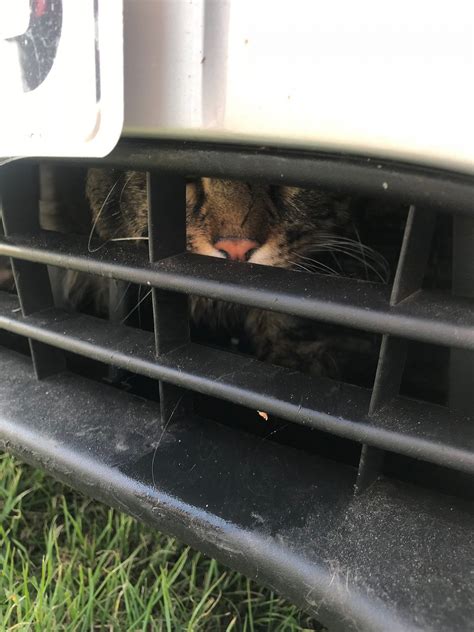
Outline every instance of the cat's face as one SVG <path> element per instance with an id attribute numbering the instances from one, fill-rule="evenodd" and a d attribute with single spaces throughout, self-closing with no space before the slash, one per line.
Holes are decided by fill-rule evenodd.
<path id="1" fill-rule="evenodd" d="M 293 187 L 252 184 L 229 180 L 202 178 L 186 184 L 187 224 L 187 250 L 200 254 L 274 266 L 300 269 L 309 263 L 302 258 L 318 250 L 319 246 L 345 230 L 349 222 L 348 201 L 324 192 Z M 137 172 L 120 172 L 91 169 L 88 176 L 87 192 L 91 205 L 95 232 L 104 240 L 147 236 L 147 199 L 145 174 Z"/>
<path id="2" fill-rule="evenodd" d="M 348 222 L 348 214 L 346 202 L 316 191 L 284 186 L 273 186 L 243 183 L 235 181 L 204 178 L 187 185 L 187 238 L 189 250 L 201 254 L 280 267 L 290 267 L 303 262 L 297 258 L 312 250 L 328 236 L 340 231 Z"/>

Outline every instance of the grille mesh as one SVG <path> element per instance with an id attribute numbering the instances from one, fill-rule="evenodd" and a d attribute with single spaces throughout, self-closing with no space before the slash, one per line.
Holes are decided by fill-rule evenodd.
<path id="1" fill-rule="evenodd" d="M 0 239 L 0 256 L 12 257 L 17 294 L 0 291 L 0 444 L 84 491 L 162 529 L 281 592 L 335 630 L 467 630 L 473 619 L 472 591 L 467 579 L 472 552 L 472 499 L 474 490 L 474 408 L 472 382 L 474 372 L 473 181 L 466 177 L 362 159 L 263 149 L 200 146 L 158 142 L 122 142 L 112 155 L 98 164 L 149 171 L 149 252 L 110 243 L 91 253 L 84 238 L 41 230 L 38 219 L 39 181 L 37 164 L 24 161 L 0 169 L 3 218 L 7 235 Z M 391 198 L 409 210 L 392 286 L 248 265 L 243 276 L 241 264 L 186 253 L 184 193 L 186 175 L 272 181 Z M 316 319 L 323 323 L 376 334 L 382 339 L 375 378 L 370 387 L 301 374 L 191 340 L 185 295 L 200 295 Z M 59 267 L 109 278 L 111 302 L 130 284 L 149 285 L 154 296 L 151 331 L 121 324 L 129 309 L 125 304 L 109 319 L 55 308 L 50 279 Z M 254 430 L 258 409 L 270 413 L 271 430 Z M 389 233 L 391 249 L 398 250 L 391 223 L 387 221 L 380 232 Z M 443 387 L 432 396 L 433 374 L 442 371 Z M 454 219 L 453 252 L 447 234 Z M 58 167 L 63 175 L 70 166 L 64 161 Z M 416 355 L 431 350 L 421 364 Z M 31 359 L 38 379 L 31 376 Z M 122 388 L 133 380 L 133 390 Z"/>
<path id="2" fill-rule="evenodd" d="M 447 408 L 425 402 L 419 402 L 400 396 L 408 339 L 454 347 L 471 357 L 474 346 L 474 308 L 470 299 L 423 287 L 432 241 L 439 199 L 405 174 L 413 197 L 431 201 L 431 206 L 410 207 L 394 281 L 391 288 L 367 282 L 251 266 L 243 277 L 238 264 L 185 253 L 185 169 L 191 168 L 187 159 L 172 163 L 176 174 L 166 172 L 156 153 L 149 157 L 149 259 L 135 249 L 110 244 L 91 254 L 85 239 L 40 231 L 38 219 L 38 167 L 33 164 L 13 164 L 3 168 L 3 217 L 7 236 L 0 243 L 0 254 L 12 257 L 21 314 L 15 307 L 16 298 L 3 292 L 0 298 L 0 328 L 30 338 L 34 368 L 39 378 L 65 370 L 64 350 L 160 380 L 160 399 L 163 419 L 191 408 L 190 390 L 256 409 L 362 443 L 356 490 L 360 492 L 380 474 L 385 450 L 395 452 L 466 472 L 474 473 L 474 427 L 471 409 Z M 382 342 L 374 386 L 372 390 L 322 378 L 310 377 L 190 342 L 186 293 L 289 313 L 382 334 Z M 46 265 L 96 274 L 120 281 L 150 285 L 153 289 L 154 335 L 83 314 L 67 314 L 55 308 Z M 125 158 L 119 149 L 119 158 L 131 167 L 144 166 L 143 151 Z M 466 183 L 457 183 L 460 208 L 466 214 Z M 391 169 L 380 177 L 393 179 L 399 189 L 402 177 Z M 440 191 L 454 190 L 452 182 L 441 182 Z M 216 172 L 216 165 L 203 165 L 203 173 Z M 432 174 L 424 175 L 426 181 L 437 182 Z M 366 176 L 361 179 L 363 189 L 368 187 Z M 360 170 L 361 166 L 352 164 L 349 170 Z M 455 208 L 451 198 L 447 210 Z M 294 159 L 286 160 L 293 170 Z"/>

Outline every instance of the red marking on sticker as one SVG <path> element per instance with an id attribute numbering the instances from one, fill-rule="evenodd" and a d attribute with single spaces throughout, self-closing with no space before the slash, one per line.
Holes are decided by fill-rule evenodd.
<path id="1" fill-rule="evenodd" d="M 47 6 L 47 0 L 36 0 L 35 3 L 35 16 L 37 17 L 41 17 L 46 12 Z"/>

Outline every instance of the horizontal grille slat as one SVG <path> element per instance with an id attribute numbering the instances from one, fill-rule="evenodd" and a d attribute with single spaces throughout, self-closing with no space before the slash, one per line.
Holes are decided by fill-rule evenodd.
<path id="1" fill-rule="evenodd" d="M 446 212 L 474 214 L 473 196 L 474 180 L 473 176 L 382 159 L 303 151 L 259 146 L 231 145 L 184 141 L 123 139 L 107 157 L 98 159 L 68 159 L 69 164 L 82 164 L 113 167 L 145 171 L 151 169 L 166 173 L 255 181 L 273 182 L 342 191 L 352 194 L 356 191 L 362 194 L 372 196 L 377 192 L 387 198 L 396 199 L 408 204 L 416 204 Z M 61 163 L 67 162 L 62 158 Z"/>
<path id="2" fill-rule="evenodd" d="M 401 632 L 421 629 L 466 632 L 473 621 L 471 584 L 467 579 L 473 554 L 472 519 L 469 504 L 428 489 L 381 479 L 356 498 L 352 493 L 354 480 L 352 467 L 270 441 L 257 440 L 254 436 L 216 422 L 188 417 L 169 425 L 163 433 L 157 404 L 67 372 L 39 381 L 34 378 L 29 360 L 0 347 L 0 363 L 5 374 L 0 382 L 0 445 L 81 491 L 136 517 L 233 567 L 273 586 L 304 606 L 313 608 L 319 620 L 323 606 L 330 610 L 331 629 L 349 632 L 347 624 L 349 614 L 359 630 Z"/>
<path id="3" fill-rule="evenodd" d="M 370 391 L 351 385 L 338 383 L 325 378 L 310 377 L 296 372 L 262 363 L 254 359 L 190 343 L 157 359 L 154 356 L 154 334 L 129 327 L 114 325 L 94 317 L 55 310 L 49 310 L 23 318 L 17 310 L 18 303 L 15 297 L 0 292 L 0 328 L 91 358 L 151 377 L 168 381 L 177 385 L 286 418 L 299 423 L 355 440 L 464 471 L 474 472 L 474 425 L 469 419 L 458 417 L 438 406 L 397 398 L 376 415 L 368 417 Z M 256 424 L 262 422 L 256 414 Z"/>
<path id="4" fill-rule="evenodd" d="M 96 252 L 88 253 L 86 238 L 44 232 L 39 236 L 14 236 L 0 239 L 0 254 L 156 287 L 163 289 L 204 296 L 326 321 L 336 324 L 438 344 L 474 350 L 474 305 L 472 300 L 433 291 L 421 290 L 394 306 L 389 305 L 390 290 L 387 286 L 344 278 L 338 278 L 248 264 L 243 275 L 241 264 L 204 256 L 186 253 L 151 264 L 144 250 L 115 244 L 96 246 Z"/>

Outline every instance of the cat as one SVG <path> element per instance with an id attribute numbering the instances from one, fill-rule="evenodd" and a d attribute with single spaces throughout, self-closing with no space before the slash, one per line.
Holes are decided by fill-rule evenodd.
<path id="1" fill-rule="evenodd" d="M 386 282 L 390 272 L 386 260 L 376 251 L 361 242 L 356 225 L 352 199 L 332 192 L 288 186 L 274 186 L 211 178 L 199 178 L 186 184 L 187 249 L 194 253 L 235 260 L 243 264 L 248 263 Z M 190 314 L 196 335 L 202 339 L 226 336 L 264 361 L 312 374 L 340 378 L 349 363 L 355 364 L 357 373 L 361 373 L 360 358 L 376 359 L 373 338 L 340 328 L 287 315 L 194 296 L 190 299 Z M 84 184 L 84 174 L 69 175 L 58 169 L 46 175 L 57 180 L 55 190 L 59 197 L 40 201 L 41 227 L 62 232 L 82 232 L 102 244 L 111 241 L 136 241 L 138 247 L 146 247 L 148 222 L 146 175 L 141 172 L 89 168 Z M 69 271 L 61 273 L 51 268 L 56 303 L 61 307 L 81 308 L 89 302 L 97 312 L 105 316 L 108 308 L 108 281 L 100 277 Z M 14 284 L 9 263 L 6 259 L 0 266 L 0 290 L 12 291 Z"/>
<path id="2" fill-rule="evenodd" d="M 211 178 L 200 178 L 186 184 L 187 249 L 195 253 L 247 263 L 279 267 L 293 270 L 346 276 L 386 282 L 388 278 L 387 263 L 380 254 L 361 243 L 354 222 L 350 198 L 327 191 L 289 186 L 274 186 Z M 337 359 L 342 348 L 354 347 L 354 336 L 349 332 L 335 331 L 333 327 L 283 314 L 192 296 L 190 306 L 191 319 L 197 330 L 224 331 L 231 336 L 243 337 L 256 357 L 267 362 L 312 374 L 339 378 L 341 369 Z M 140 243 L 146 242 L 148 225 L 146 175 L 142 172 L 90 169 L 87 176 L 86 191 L 92 214 L 92 236 L 104 242 L 135 238 Z M 357 345 L 372 345 L 359 339 Z"/>

